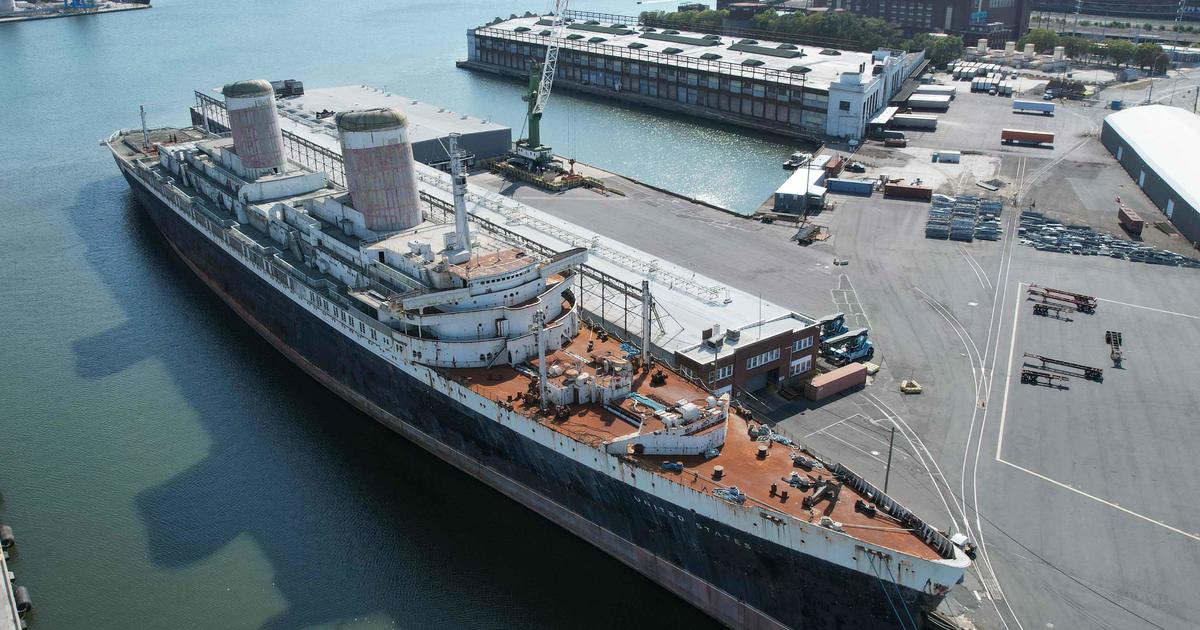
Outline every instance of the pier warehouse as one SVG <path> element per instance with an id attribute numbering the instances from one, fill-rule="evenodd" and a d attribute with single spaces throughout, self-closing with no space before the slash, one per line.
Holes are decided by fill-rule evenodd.
<path id="1" fill-rule="evenodd" d="M 1161 105 L 1147 105 L 1113 113 L 1105 118 L 1100 141 L 1110 151 L 1152 202 L 1159 207 L 1186 238 L 1193 243 L 1200 242 L 1200 183 L 1197 179 L 1196 147 L 1200 146 L 1200 117 L 1183 109 Z"/>
<path id="2" fill-rule="evenodd" d="M 644 105 L 689 114 L 789 136 L 818 139 L 864 137 L 867 124 L 901 88 L 906 78 L 923 61 L 923 54 L 880 50 L 869 53 L 639 26 L 637 18 L 570 11 L 566 39 L 561 43 L 555 85 Z M 551 24 L 548 18 L 530 15 L 497 21 L 468 31 L 468 59 L 459 66 L 525 78 L 530 64 L 543 60 Z"/>

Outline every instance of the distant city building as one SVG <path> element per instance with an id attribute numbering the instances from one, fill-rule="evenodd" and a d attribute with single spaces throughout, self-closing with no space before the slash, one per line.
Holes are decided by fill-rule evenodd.
<path id="1" fill-rule="evenodd" d="M 771 9 L 771 5 L 754 1 L 747 1 L 743 0 L 738 2 L 724 2 L 718 1 L 717 5 L 718 9 L 724 9 L 729 11 L 729 18 L 732 20 L 746 20 L 750 19 L 757 13 Z"/>
<path id="2" fill-rule="evenodd" d="M 1184 0 L 1177 2 L 1163 2 L 1159 0 L 1130 0 L 1122 3 L 1100 2 L 1077 2 L 1073 0 L 1031 0 L 1033 10 L 1042 12 L 1065 13 L 1074 13 L 1078 9 L 1082 15 L 1094 16 L 1099 15 L 1112 18 L 1128 18 L 1164 20 L 1200 20 L 1200 0 Z"/>
<path id="3" fill-rule="evenodd" d="M 968 45 L 980 38 L 987 38 L 992 46 L 1002 46 L 1005 41 L 1016 40 L 1028 30 L 1033 0 L 828 0 L 827 5 L 834 9 L 843 9 L 895 23 L 908 35 L 936 31 L 963 36 Z"/>

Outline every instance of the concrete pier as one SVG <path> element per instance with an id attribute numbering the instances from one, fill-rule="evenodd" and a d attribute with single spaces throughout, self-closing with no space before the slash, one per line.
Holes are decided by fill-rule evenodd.
<path id="1" fill-rule="evenodd" d="M 0 24 L 16 22 L 100 14 L 152 8 L 150 4 L 115 3 L 107 3 L 92 9 L 65 9 L 61 7 L 56 7 L 52 10 L 21 10 L 16 12 L 0 14 Z"/>
<path id="2" fill-rule="evenodd" d="M 0 552 L 0 577 L 4 578 L 0 580 L 0 630 L 19 630 L 24 627 L 17 611 L 17 605 L 15 597 L 15 586 L 13 582 L 13 575 L 8 569 L 6 552 Z"/>

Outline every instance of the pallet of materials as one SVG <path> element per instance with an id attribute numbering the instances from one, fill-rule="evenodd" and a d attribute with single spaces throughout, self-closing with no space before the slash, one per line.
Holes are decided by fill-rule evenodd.
<path id="1" fill-rule="evenodd" d="M 1141 216 L 1127 207 L 1122 205 L 1118 209 L 1118 219 L 1123 228 L 1132 235 L 1140 236 L 1144 226 L 1144 222 Z"/>

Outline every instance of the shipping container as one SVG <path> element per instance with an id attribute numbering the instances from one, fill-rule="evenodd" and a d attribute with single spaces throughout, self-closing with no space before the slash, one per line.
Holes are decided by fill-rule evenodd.
<path id="1" fill-rule="evenodd" d="M 1044 101 L 1013 100 L 1012 109 L 1015 112 L 1026 112 L 1039 113 L 1045 115 L 1053 115 L 1055 110 L 1055 106 L 1054 102 Z"/>
<path id="2" fill-rule="evenodd" d="M 957 87 L 949 85 L 921 85 L 916 87 L 915 93 L 920 94 L 937 94 L 949 96 L 953 99 L 957 93 Z"/>
<path id="3" fill-rule="evenodd" d="M 814 377 L 804 386 L 805 397 L 815 401 L 824 399 L 854 387 L 865 385 L 867 377 L 867 367 L 860 363 L 852 363 Z"/>
<path id="4" fill-rule="evenodd" d="M 843 159 L 839 156 L 833 156 L 824 166 L 824 170 L 827 175 L 831 177 L 840 173 L 844 164 Z"/>
<path id="5" fill-rule="evenodd" d="M 936 130 L 937 127 L 938 117 L 934 115 L 924 114 L 896 114 L 892 117 L 891 124 L 893 127 L 905 129 Z"/>
<path id="6" fill-rule="evenodd" d="M 845 179 L 830 178 L 826 180 L 825 184 L 828 191 L 832 192 L 870 196 L 874 190 L 875 180 L 867 180 Z"/>
<path id="7" fill-rule="evenodd" d="M 1144 226 L 1144 222 L 1140 215 L 1125 206 L 1120 206 L 1118 210 L 1118 219 L 1121 225 L 1131 234 L 1136 235 L 1140 235 Z"/>
<path id="8" fill-rule="evenodd" d="M 961 159 L 961 151 L 944 150 L 936 153 L 937 158 L 937 162 L 946 163 L 959 163 Z"/>
<path id="9" fill-rule="evenodd" d="M 907 104 L 910 108 L 917 109 L 944 110 L 948 109 L 950 104 L 950 96 L 935 94 L 913 94 L 907 99 Z"/>
<path id="10" fill-rule="evenodd" d="M 888 138 L 884 140 L 884 144 L 886 147 L 903 148 L 907 146 L 907 140 L 904 138 Z"/>
<path id="11" fill-rule="evenodd" d="M 1039 144 L 1044 144 L 1053 145 L 1055 134 L 1051 132 L 1046 132 L 1012 129 L 1003 129 L 1001 135 L 1002 143 Z"/>
<path id="12" fill-rule="evenodd" d="M 928 201 L 932 199 L 932 188 L 928 187 L 908 184 L 887 184 L 883 187 L 885 196 L 892 197 Z"/>

